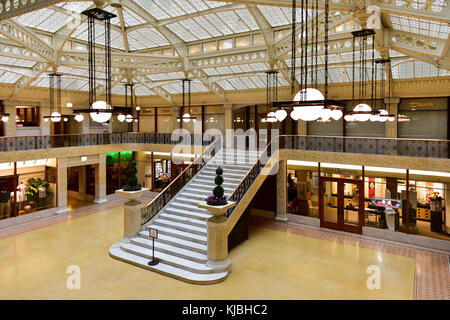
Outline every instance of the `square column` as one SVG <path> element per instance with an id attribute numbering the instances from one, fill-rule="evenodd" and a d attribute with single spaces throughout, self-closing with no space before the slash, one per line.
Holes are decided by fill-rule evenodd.
<path id="1" fill-rule="evenodd" d="M 224 104 L 225 116 L 225 131 L 231 129 L 229 130 L 233 129 L 233 105 L 231 104 Z"/>
<path id="2" fill-rule="evenodd" d="M 57 192 L 57 213 L 63 213 L 68 211 L 67 204 L 67 158 L 57 158 L 57 187 L 56 185 Z"/>
<path id="3" fill-rule="evenodd" d="M 14 105 L 10 105 L 6 104 L 4 109 L 6 113 L 9 113 L 9 120 L 5 125 L 5 136 L 15 136 L 16 123 L 15 119 L 16 115 L 16 106 Z"/>
<path id="4" fill-rule="evenodd" d="M 299 120 L 297 122 L 298 126 L 298 130 L 297 134 L 300 135 L 307 135 L 307 121 Z"/>
<path id="5" fill-rule="evenodd" d="M 171 132 L 172 131 L 176 129 L 180 128 L 181 125 L 182 127 L 182 122 L 177 122 L 177 117 L 181 116 L 180 115 L 180 107 L 172 107 L 172 128 Z"/>
<path id="6" fill-rule="evenodd" d="M 95 165 L 95 196 L 94 203 L 102 203 L 107 202 L 106 195 L 106 154 L 102 153 L 103 154 L 99 154 L 99 164 Z"/>
<path id="7" fill-rule="evenodd" d="M 287 160 L 282 160 L 278 162 L 278 169 L 276 181 L 277 197 L 276 215 L 275 220 L 282 221 L 286 221 L 288 220 L 286 212 L 287 196 Z"/>
<path id="8" fill-rule="evenodd" d="M 445 186 L 445 196 L 444 194 L 445 200 L 445 224 L 443 230 L 448 234 L 450 234 L 450 183 L 446 183 Z"/>
<path id="9" fill-rule="evenodd" d="M 387 99 L 385 97 L 384 101 L 386 105 L 387 110 L 389 114 L 395 115 L 395 120 L 391 122 L 392 121 L 386 121 L 386 137 L 389 138 L 397 138 L 398 136 L 398 105 L 400 101 L 400 99 L 399 98 L 395 98 Z"/>

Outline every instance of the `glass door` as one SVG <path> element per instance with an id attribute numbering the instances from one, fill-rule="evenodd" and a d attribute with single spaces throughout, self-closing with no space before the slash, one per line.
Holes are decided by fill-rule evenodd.
<path id="1" fill-rule="evenodd" d="M 362 234 L 362 224 L 364 220 L 364 199 L 363 184 L 361 180 L 343 179 L 339 178 L 319 177 L 319 183 L 320 187 L 319 192 L 319 215 L 321 222 L 321 227 L 329 228 Z"/>

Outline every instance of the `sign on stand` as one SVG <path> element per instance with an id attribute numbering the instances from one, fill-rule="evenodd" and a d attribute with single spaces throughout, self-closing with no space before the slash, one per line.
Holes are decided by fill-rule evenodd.
<path id="1" fill-rule="evenodd" d="M 154 250 L 155 244 L 154 242 L 155 238 L 158 238 L 158 230 L 156 229 L 149 228 L 149 235 L 152 239 L 152 261 L 151 259 L 148 263 L 149 266 L 154 266 L 158 264 L 160 262 L 155 259 Z"/>

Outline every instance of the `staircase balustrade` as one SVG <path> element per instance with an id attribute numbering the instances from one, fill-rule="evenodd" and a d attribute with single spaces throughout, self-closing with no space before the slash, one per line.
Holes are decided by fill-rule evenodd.
<path id="1" fill-rule="evenodd" d="M 176 195 L 203 167 L 220 149 L 222 145 L 222 140 L 216 138 L 208 147 L 203 154 L 198 157 L 179 175 L 147 206 L 141 210 L 141 216 L 142 220 L 141 225 L 143 226 L 156 216 Z"/>

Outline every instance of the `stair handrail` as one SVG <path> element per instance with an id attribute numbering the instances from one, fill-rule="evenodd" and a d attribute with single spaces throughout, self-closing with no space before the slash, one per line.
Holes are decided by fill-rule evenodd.
<path id="1" fill-rule="evenodd" d="M 273 138 L 261 153 L 256 161 L 229 197 L 228 196 L 228 201 L 232 201 L 238 204 L 253 183 L 264 167 L 270 157 L 271 157 L 272 153 L 271 147 L 274 140 L 279 139 L 280 136 L 277 136 Z M 225 215 L 228 219 L 230 217 L 237 205 L 228 210 Z"/>
<path id="2" fill-rule="evenodd" d="M 141 226 L 143 226 L 156 216 L 157 213 L 161 211 L 169 202 L 201 169 L 215 154 L 222 146 L 222 139 L 215 136 L 211 136 L 213 140 L 203 153 L 199 156 L 186 168 L 155 198 L 145 207 L 141 209 Z"/>

